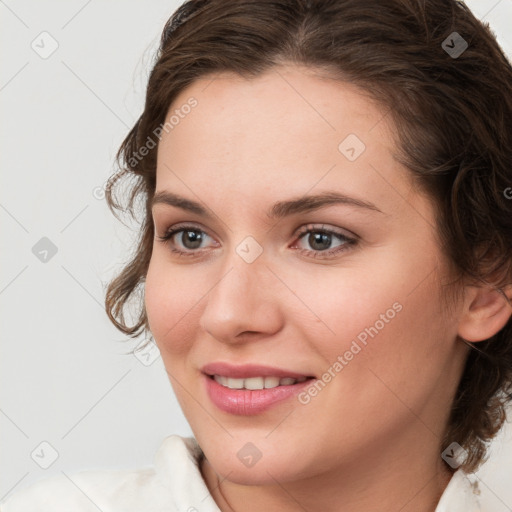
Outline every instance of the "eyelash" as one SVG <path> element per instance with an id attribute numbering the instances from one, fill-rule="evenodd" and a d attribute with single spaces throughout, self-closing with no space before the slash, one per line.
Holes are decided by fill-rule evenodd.
<path id="1" fill-rule="evenodd" d="M 335 236 L 344 243 L 336 248 L 322 251 L 314 250 L 298 249 L 300 253 L 304 253 L 310 257 L 324 259 L 333 257 L 342 252 L 349 250 L 350 247 L 354 246 L 358 243 L 358 239 L 349 237 L 343 233 L 322 227 L 307 225 L 300 229 L 296 236 L 299 242 L 303 237 L 309 233 L 320 233 Z M 190 231 L 201 233 L 209 236 L 204 230 L 200 229 L 196 226 L 188 225 L 184 225 L 171 228 L 162 236 L 156 236 L 163 243 L 169 245 L 171 251 L 179 256 L 197 257 L 203 250 L 192 250 L 184 251 L 174 248 L 171 239 L 175 234 Z"/>

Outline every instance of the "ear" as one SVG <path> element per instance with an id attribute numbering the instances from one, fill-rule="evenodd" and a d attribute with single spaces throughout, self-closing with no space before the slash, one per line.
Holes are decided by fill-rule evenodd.
<path id="1" fill-rule="evenodd" d="M 512 314 L 512 306 L 511 302 L 512 292 L 512 285 L 504 288 L 503 293 L 488 284 L 483 286 L 467 286 L 465 290 L 465 297 L 463 309 L 459 322 L 458 335 L 468 342 L 476 342 L 485 340 L 491 337 L 501 330 L 506 325 Z"/>

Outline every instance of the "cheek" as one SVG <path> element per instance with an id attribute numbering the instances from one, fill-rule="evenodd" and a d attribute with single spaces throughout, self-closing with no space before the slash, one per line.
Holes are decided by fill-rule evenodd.
<path id="1" fill-rule="evenodd" d="M 397 320 L 400 315 L 402 295 L 400 280 L 394 279 L 392 275 L 376 272 L 369 266 L 364 268 L 328 268 L 294 278 L 293 287 L 294 292 L 305 304 L 304 312 L 323 326 L 322 332 L 318 331 L 315 337 L 323 338 L 323 341 L 317 340 L 317 347 L 342 349 L 354 339 L 358 338 L 364 342 L 368 329 L 376 324 L 378 330 L 382 331 Z M 293 278 L 290 274 L 289 279 Z"/>
<path id="2" fill-rule="evenodd" d="M 145 282 L 145 305 L 150 329 L 164 358 L 166 353 L 171 353 L 175 356 L 186 353 L 189 349 L 192 342 L 194 329 L 199 320 L 197 307 L 201 304 L 201 298 L 205 295 L 207 290 L 202 291 L 198 282 L 190 283 L 190 276 L 178 270 L 171 271 L 168 263 L 166 264 L 161 256 L 157 255 L 151 259 Z"/>
<path id="3" fill-rule="evenodd" d="M 317 318 L 314 331 L 309 331 L 309 338 L 314 345 L 314 349 L 326 363 L 332 364 L 338 356 L 347 353 L 347 359 L 356 359 L 364 366 L 387 366 L 401 367 L 408 372 L 417 370 L 428 355 L 432 360 L 437 357 L 430 352 L 454 336 L 453 327 L 445 317 L 440 295 L 440 289 L 435 278 L 436 258 L 420 257 L 399 258 L 394 255 L 379 255 L 379 261 L 386 260 L 385 270 L 376 264 L 365 264 L 363 268 L 339 269 L 327 268 L 300 279 L 295 277 L 294 291 L 307 305 L 310 312 L 305 310 L 308 317 Z M 443 344 L 447 347 L 437 353 L 439 358 L 446 357 L 448 343 Z"/>
<path id="4" fill-rule="evenodd" d="M 314 280 L 318 284 L 323 283 L 324 287 L 312 286 L 312 280 L 302 281 L 301 288 L 295 289 L 298 295 L 310 289 L 307 299 L 310 307 L 334 333 L 324 328 L 305 333 L 310 344 L 308 352 L 320 357 L 321 363 L 315 369 L 322 374 L 321 379 L 326 385 L 318 385 L 318 392 L 302 396 L 305 406 L 300 417 L 304 421 L 313 414 L 320 416 L 325 409 L 330 411 L 329 424 L 318 425 L 319 429 L 324 427 L 328 437 L 332 423 L 345 424 L 344 428 L 339 430 L 340 447 L 350 439 L 357 443 L 363 432 L 368 438 L 385 437 L 401 422 L 415 421 L 410 409 L 420 412 L 436 389 L 446 389 L 449 383 L 443 380 L 443 373 L 450 373 L 446 361 L 450 360 L 454 336 L 449 319 L 443 319 L 442 303 L 439 299 L 439 287 L 433 274 L 428 274 L 436 265 L 419 264 L 405 260 L 395 265 L 390 258 L 387 272 L 376 272 L 370 265 L 367 272 L 342 273 L 334 279 Z M 377 435 L 373 429 L 376 423 L 382 425 L 382 433 Z"/>

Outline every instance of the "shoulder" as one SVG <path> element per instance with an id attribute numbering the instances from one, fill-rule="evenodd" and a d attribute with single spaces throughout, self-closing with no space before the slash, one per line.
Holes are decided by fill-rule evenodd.
<path id="1" fill-rule="evenodd" d="M 180 501 L 182 492 L 181 481 L 185 474 L 193 480 L 202 480 L 195 485 L 205 485 L 196 464 L 201 453 L 195 440 L 178 436 L 169 436 L 162 443 L 155 457 L 155 466 L 136 470 L 88 470 L 69 475 L 63 474 L 38 481 L 26 488 L 13 493 L 0 504 L 0 512 L 85 512 L 98 512 L 98 510 L 113 512 L 140 512 L 140 510 L 150 510 L 156 512 L 169 510 L 169 504 Z"/>
<path id="2" fill-rule="evenodd" d="M 165 510 L 164 504 L 158 508 L 162 500 L 167 500 L 168 509 L 169 497 L 166 488 L 158 479 L 153 470 L 148 469 L 129 471 L 114 470 L 96 471 L 83 471 L 69 476 L 64 474 L 44 479 L 33 484 L 26 488 L 14 493 L 0 504 L 0 512 L 67 512 L 71 510 L 76 512 L 117 511 L 141 510 L 140 505 L 151 505 L 151 510 Z"/>

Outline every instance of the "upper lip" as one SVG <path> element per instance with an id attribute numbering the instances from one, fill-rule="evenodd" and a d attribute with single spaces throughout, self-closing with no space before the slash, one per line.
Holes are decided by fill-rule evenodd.
<path id="1" fill-rule="evenodd" d="M 239 378 L 262 377 L 273 376 L 281 378 L 289 377 L 297 379 L 303 377 L 311 377 L 311 375 L 296 372 L 280 368 L 254 364 L 234 365 L 224 362 L 215 362 L 204 365 L 202 368 L 202 372 L 208 375 L 218 375 L 230 378 Z"/>

